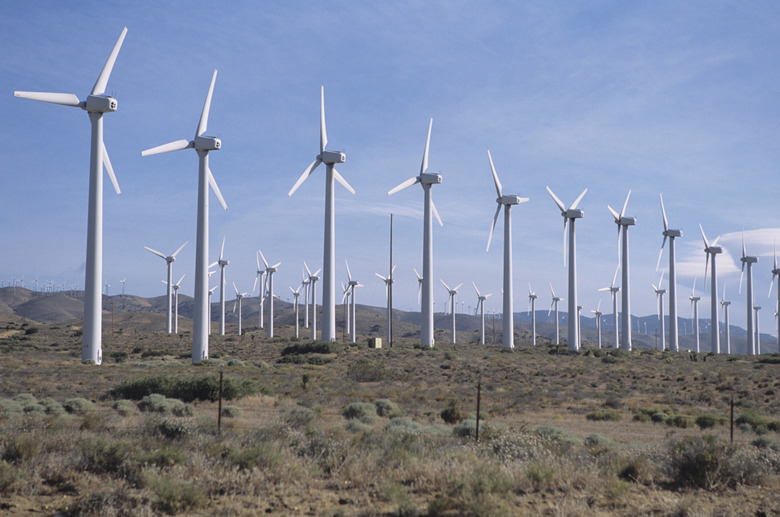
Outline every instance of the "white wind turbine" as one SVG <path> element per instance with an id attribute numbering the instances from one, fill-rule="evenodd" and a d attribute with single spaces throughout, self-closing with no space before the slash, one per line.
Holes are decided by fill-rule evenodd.
<path id="1" fill-rule="evenodd" d="M 682 230 L 669 228 L 662 195 L 659 194 L 661 204 L 664 229 L 663 235 L 664 237 L 658 259 L 656 271 L 658 271 L 664 246 L 668 237 L 669 243 L 669 295 L 668 299 L 669 307 L 669 319 L 670 349 L 675 352 L 679 351 L 679 336 L 677 316 L 676 275 L 675 246 L 675 238 L 682 237 Z"/>
<path id="2" fill-rule="evenodd" d="M 395 269 L 395 265 L 394 265 L 389 276 L 385 277 L 376 272 L 375 275 L 382 280 L 385 284 L 386 289 L 387 311 L 387 343 L 390 343 L 391 339 L 391 323 L 392 315 L 390 303 L 390 285 L 394 282 L 393 275 Z"/>
<path id="3" fill-rule="evenodd" d="M 700 351 L 700 337 L 699 328 L 698 307 L 698 303 L 701 297 L 695 296 L 695 291 L 696 277 L 693 283 L 690 299 L 693 313 L 694 324 L 695 342 L 695 350 L 698 354 Z"/>
<path id="4" fill-rule="evenodd" d="M 535 301 L 537 297 L 536 293 L 532 290 L 529 282 L 529 307 L 531 314 L 532 340 L 532 346 L 536 346 L 536 328 L 535 305 Z"/>
<path id="5" fill-rule="evenodd" d="M 614 344 L 615 349 L 619 348 L 618 320 L 617 299 L 617 294 L 620 290 L 620 286 L 616 286 L 616 280 L 619 269 L 619 264 L 613 276 L 610 286 L 598 289 L 601 291 L 609 291 L 612 299 L 613 313 Z"/>
<path id="6" fill-rule="evenodd" d="M 490 294 L 482 295 L 479 291 L 475 283 L 473 281 L 472 283 L 478 297 L 477 309 L 480 313 L 481 324 L 480 331 L 480 344 L 485 345 L 485 328 L 484 307 L 484 303 L 488 297 L 492 295 L 492 293 Z M 506 326 L 504 326 L 504 330 L 506 333 Z"/>
<path id="7" fill-rule="evenodd" d="M 344 332 L 352 336 L 351 317 L 351 311 L 349 307 L 350 303 L 351 291 L 349 284 L 345 285 L 342 281 L 341 285 L 342 289 L 343 296 L 342 294 L 341 304 L 343 305 L 344 313 Z"/>
<path id="8" fill-rule="evenodd" d="M 355 288 L 364 286 L 358 282 L 351 277 L 351 273 L 347 261 L 345 260 L 348 277 L 348 288 L 350 289 L 351 305 L 351 340 L 353 343 L 356 342 L 356 305 Z"/>
<path id="9" fill-rule="evenodd" d="M 563 247 L 564 265 L 566 260 L 566 228 L 568 223 L 569 228 L 568 239 L 569 244 L 568 257 L 568 266 L 569 270 L 568 283 L 568 313 L 569 317 L 568 322 L 568 346 L 570 350 L 578 350 L 580 345 L 580 341 L 578 333 L 577 322 L 575 317 L 577 305 L 577 282 L 576 251 L 575 220 L 584 216 L 584 210 L 576 208 L 579 203 L 587 192 L 587 188 L 581 193 L 571 206 L 567 209 L 563 203 L 552 191 L 549 187 L 545 187 L 560 210 L 564 220 L 564 249 Z M 556 315 L 556 333 L 558 333 L 557 326 L 557 312 Z M 560 341 L 556 338 L 556 345 Z"/>
<path id="10" fill-rule="evenodd" d="M 421 302 L 421 295 L 423 283 L 423 278 L 419 274 L 416 269 L 417 268 L 413 268 L 417 278 L 418 282 L 418 306 Z"/>
<path id="11" fill-rule="evenodd" d="M 745 266 L 747 263 L 747 299 L 746 303 L 747 309 L 747 334 L 746 353 L 749 355 L 755 355 L 756 351 L 753 326 L 753 309 L 754 305 L 752 273 L 752 265 L 758 262 L 758 257 L 754 256 L 747 256 L 743 234 L 742 243 L 742 255 L 741 259 L 742 265 L 742 273 L 740 277 L 740 287 L 739 291 L 741 294 L 742 280 L 742 276 L 745 270 Z"/>
<path id="12" fill-rule="evenodd" d="M 596 311 L 592 310 L 591 311 L 594 315 L 596 319 L 597 330 L 598 340 L 598 348 L 601 349 L 602 347 L 602 326 L 601 317 L 603 313 L 600 310 L 600 306 L 601 300 L 599 300 Z"/>
<path id="13" fill-rule="evenodd" d="M 759 318 L 759 312 L 761 308 L 760 306 L 754 306 L 755 320 L 755 345 L 756 355 L 761 355 L 760 342 Z"/>
<path id="14" fill-rule="evenodd" d="M 462 285 L 462 283 L 457 285 L 454 289 L 450 289 L 444 281 L 440 279 L 440 281 L 445 288 L 448 292 L 448 298 L 447 302 L 450 306 L 452 321 L 452 343 L 455 344 L 456 342 L 456 306 L 455 297 L 459 289 Z"/>
<path id="15" fill-rule="evenodd" d="M 777 314 L 780 313 L 780 285 L 779 283 L 777 293 L 777 300 L 776 305 L 775 318 L 777 334 L 777 339 L 778 349 L 780 352 L 780 316 Z M 771 271 L 772 277 L 769 290 L 768 297 L 771 297 L 772 290 L 774 286 L 775 280 L 776 277 L 780 277 L 780 268 L 778 268 L 776 248 L 775 246 L 773 261 L 773 267 Z"/>
<path id="16" fill-rule="evenodd" d="M 189 241 L 184 241 L 186 242 L 170 255 L 166 256 L 166 255 L 149 247 L 144 246 L 144 248 L 165 260 L 167 264 L 167 310 L 166 333 L 170 334 L 172 331 L 172 290 L 173 286 L 172 281 L 172 264 L 175 260 L 176 255 L 177 255 Z"/>
<path id="17" fill-rule="evenodd" d="M 229 264 L 229 260 L 224 258 L 224 252 L 225 238 L 223 235 L 223 240 L 219 257 L 217 264 L 220 268 L 220 282 L 219 286 L 220 290 L 220 316 L 219 331 L 220 335 L 225 335 L 225 312 L 226 294 L 225 267 Z"/>
<path id="18" fill-rule="evenodd" d="M 295 322 L 295 335 L 296 339 L 299 338 L 299 297 L 301 293 L 300 290 L 303 285 L 299 285 L 294 291 L 291 286 L 289 288 L 294 297 L 294 301 L 293 306 L 294 304 Z"/>
<path id="19" fill-rule="evenodd" d="M 343 185 L 350 193 L 355 194 L 354 190 L 344 178 L 339 174 L 333 165 L 345 162 L 347 156 L 342 152 L 326 151 L 325 148 L 328 142 L 326 128 L 324 106 L 324 85 L 321 90 L 320 153 L 312 163 L 306 168 L 287 195 L 291 196 L 322 162 L 326 165 L 325 222 L 323 264 L 323 298 L 322 302 L 323 312 L 322 341 L 332 341 L 336 340 L 335 311 L 335 220 L 334 179 Z"/>
<path id="20" fill-rule="evenodd" d="M 555 344 L 558 345 L 560 344 L 559 314 L 558 307 L 558 303 L 564 299 L 555 295 L 554 290 L 550 282 L 550 287 L 552 298 L 552 302 L 549 310 L 548 308 L 548 317 L 551 311 L 554 307 L 555 319 Z M 570 317 L 569 320 L 574 319 Z"/>
<path id="21" fill-rule="evenodd" d="M 266 270 L 260 268 L 260 254 L 256 252 L 256 262 L 257 266 L 255 282 L 253 288 L 253 293 L 257 286 L 258 280 L 260 280 L 259 303 L 259 328 L 264 329 L 264 315 L 265 289 L 265 280 Z"/>
<path id="22" fill-rule="evenodd" d="M 618 240 L 622 230 L 622 255 L 620 258 L 620 264 L 622 264 L 622 280 L 621 284 L 622 290 L 622 321 L 621 319 L 622 348 L 629 351 L 632 349 L 631 325 L 630 300 L 629 257 L 629 247 L 628 228 L 636 224 L 636 217 L 626 217 L 625 214 L 631 191 L 629 191 L 620 214 L 618 213 L 608 205 L 607 208 L 613 217 L 618 229 Z M 620 240 L 618 244 L 620 247 Z"/>
<path id="23" fill-rule="evenodd" d="M 103 139 L 103 114 L 117 111 L 117 99 L 105 94 L 108 80 L 127 32 L 126 26 L 122 31 L 91 92 L 83 102 L 74 94 L 41 92 L 15 91 L 13 96 L 22 98 L 81 108 L 88 112 L 91 123 L 91 145 L 86 266 L 83 333 L 82 346 L 82 362 L 90 361 L 96 364 L 102 364 L 102 297 L 101 293 L 102 281 L 103 179 L 102 171 L 104 166 L 117 194 L 121 193 Z"/>
<path id="24" fill-rule="evenodd" d="M 240 337 L 242 334 L 242 300 L 248 293 L 245 292 L 241 293 L 237 288 L 235 283 L 233 281 L 233 285 L 236 295 L 236 299 L 234 303 L 233 311 L 235 314 L 237 304 L 238 308 L 238 326 L 237 333 Z"/>
<path id="25" fill-rule="evenodd" d="M 431 117 L 419 176 L 408 179 L 389 191 L 388 196 L 420 182 L 424 192 L 424 213 L 423 254 L 422 293 L 421 302 L 421 347 L 433 348 L 434 344 L 434 312 L 432 283 L 433 275 L 433 232 L 431 215 L 435 216 L 440 225 L 443 225 L 431 197 L 431 186 L 442 182 L 442 175 L 425 173 L 428 167 L 428 159 L 430 139 L 433 119 Z"/>
<path id="26" fill-rule="evenodd" d="M 208 305 L 209 309 L 208 313 L 209 323 L 209 335 L 211 335 L 212 331 L 212 327 L 211 323 L 212 313 L 211 298 L 213 293 L 217 288 L 219 286 L 215 286 L 211 288 L 210 288 L 208 292 Z"/>
<path id="27" fill-rule="evenodd" d="M 724 323 L 726 335 L 725 342 L 725 351 L 726 355 L 731 353 L 730 344 L 730 337 L 729 314 L 729 306 L 731 302 L 726 300 L 725 293 L 726 295 L 726 286 L 724 281 L 723 295 L 720 304 L 723 308 L 724 314 Z"/>
<path id="28" fill-rule="evenodd" d="M 172 142 L 143 151 L 142 156 L 150 155 L 186 149 L 195 149 L 199 158 L 197 225 L 195 276 L 193 332 L 192 362 L 196 363 L 208 358 L 208 331 L 210 323 L 208 319 L 208 292 L 209 192 L 209 185 L 226 211 L 227 206 L 209 167 L 209 152 L 221 149 L 221 139 L 211 136 L 205 136 L 214 86 L 218 71 L 215 68 L 194 139 L 190 141 L 183 139 Z"/>
<path id="29" fill-rule="evenodd" d="M 663 305 L 663 296 L 666 292 L 666 289 L 662 289 L 663 277 L 663 273 L 662 271 L 657 287 L 655 284 L 651 284 L 657 297 L 658 309 L 658 313 L 660 329 L 660 346 L 661 351 L 665 351 L 665 327 Z"/>
<path id="30" fill-rule="evenodd" d="M 309 328 L 309 300 L 308 302 L 309 294 L 309 288 L 310 280 L 303 271 L 302 267 L 302 279 L 301 284 L 303 288 L 304 300 L 304 328 Z"/>
<path id="31" fill-rule="evenodd" d="M 720 353 L 720 342 L 718 302 L 717 293 L 716 255 L 722 253 L 722 246 L 717 246 L 718 236 L 711 244 L 707 239 L 700 224 L 700 230 L 704 244 L 704 250 L 706 255 L 705 266 L 705 290 L 706 288 L 707 273 L 711 256 L 711 297 L 711 353 L 716 354 Z"/>
<path id="32" fill-rule="evenodd" d="M 122 295 L 126 294 L 125 293 L 125 289 L 126 277 L 119 281 L 122 285 Z"/>
<path id="33" fill-rule="evenodd" d="M 266 295 L 268 298 L 268 304 L 267 308 L 268 312 L 267 317 L 268 322 L 267 327 L 267 338 L 274 338 L 274 302 L 273 277 L 274 273 L 278 271 L 278 267 L 281 265 L 281 261 L 270 267 L 261 251 L 258 251 L 265 267 L 265 271 L 267 276 L 268 287 L 266 291 Z"/>
<path id="34" fill-rule="evenodd" d="M 488 155 L 495 187 L 498 196 L 496 200 L 498 206 L 493 219 L 486 249 L 486 253 L 489 249 L 496 223 L 502 207 L 504 207 L 504 233 L 503 268 L 503 315 L 502 319 L 503 325 L 502 345 L 505 350 L 514 349 L 513 286 L 511 216 L 510 210 L 512 205 L 517 205 L 528 201 L 528 198 L 522 198 L 516 195 L 503 195 L 501 183 L 499 179 L 489 150 Z M 484 345 L 484 316 L 483 319 L 483 333 L 481 341 Z"/>
<path id="35" fill-rule="evenodd" d="M 177 282 L 173 285 L 175 314 L 174 321 L 174 333 L 178 333 L 178 292 L 185 275 L 183 274 Z"/>
<path id="36" fill-rule="evenodd" d="M 316 282 L 320 280 L 319 274 L 321 270 L 318 270 L 312 274 L 305 261 L 303 262 L 308 275 L 309 287 L 311 292 L 309 297 L 311 306 L 311 339 L 316 340 L 317 325 L 316 286 Z"/>

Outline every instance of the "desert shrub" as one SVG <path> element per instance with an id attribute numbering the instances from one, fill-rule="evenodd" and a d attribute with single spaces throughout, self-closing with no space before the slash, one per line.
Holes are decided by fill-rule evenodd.
<path id="1" fill-rule="evenodd" d="M 4 461 L 0 461 L 0 493 L 7 492 L 19 478 L 19 473 L 17 468 L 13 465 Z"/>
<path id="2" fill-rule="evenodd" d="M 137 411 L 135 404 L 131 401 L 126 399 L 116 400 L 112 406 L 113 409 L 122 416 L 127 416 Z"/>
<path id="3" fill-rule="evenodd" d="M 290 345 L 281 350 L 281 356 L 312 354 L 332 354 L 341 352 L 344 348 L 342 344 L 334 342 L 313 341 L 309 343 Z"/>
<path id="4" fill-rule="evenodd" d="M 185 453 L 180 449 L 170 444 L 166 444 L 160 449 L 147 453 L 142 454 L 138 459 L 139 465 L 152 465 L 159 468 L 171 467 L 184 462 L 186 458 Z"/>
<path id="5" fill-rule="evenodd" d="M 165 477 L 160 477 L 151 486 L 157 495 L 157 499 L 153 504 L 153 509 L 169 514 L 175 514 L 183 512 L 189 512 L 202 506 L 206 503 L 207 499 L 205 491 L 201 488 L 188 482 Z"/>
<path id="6" fill-rule="evenodd" d="M 405 417 L 394 417 L 396 418 L 391 418 L 385 426 L 384 430 L 390 432 L 397 432 L 413 434 L 419 432 L 421 427 L 417 422 Z"/>
<path id="7" fill-rule="evenodd" d="M 751 410 L 745 410 L 737 417 L 736 421 L 737 425 L 748 424 L 752 430 L 758 434 L 765 434 L 768 430 L 769 419 L 766 418 Z"/>
<path id="8" fill-rule="evenodd" d="M 741 423 L 736 426 L 743 432 L 753 432 L 753 427 L 748 423 Z"/>
<path id="9" fill-rule="evenodd" d="M 169 412 L 177 416 L 192 416 L 194 411 L 191 405 L 183 403 L 181 400 L 168 398 L 159 394 L 152 394 L 142 398 L 138 403 L 138 407 L 141 411 L 163 413 Z"/>
<path id="10" fill-rule="evenodd" d="M 700 429 L 709 429 L 721 424 L 722 420 L 716 416 L 711 414 L 702 414 L 697 417 L 695 421 L 696 425 L 698 425 Z"/>
<path id="11" fill-rule="evenodd" d="M 39 329 L 36 327 L 30 327 L 26 329 L 24 333 L 26 335 L 30 335 L 38 333 Z"/>
<path id="12" fill-rule="evenodd" d="M 395 416 L 401 416 L 402 414 L 397 404 L 388 399 L 380 399 L 375 401 L 376 411 L 379 416 L 392 418 Z"/>
<path id="13" fill-rule="evenodd" d="M 544 463 L 534 463 L 527 467 L 525 473 L 532 485 L 536 491 L 541 491 L 549 489 L 551 486 L 555 476 L 555 469 Z"/>
<path id="14" fill-rule="evenodd" d="M 695 419 L 691 416 L 687 415 L 674 415 L 666 420 L 667 425 L 679 428 L 688 428 L 692 427 L 695 423 Z"/>
<path id="15" fill-rule="evenodd" d="M 109 358 L 113 359 L 115 363 L 124 363 L 126 360 L 128 356 L 127 352 L 121 351 L 112 351 L 107 354 Z"/>
<path id="16" fill-rule="evenodd" d="M 48 397 L 43 399 L 39 402 L 45 408 L 45 412 L 50 415 L 60 415 L 65 413 L 65 409 L 62 404 L 61 404 L 52 398 Z"/>
<path id="17" fill-rule="evenodd" d="M 377 417 L 376 408 L 374 404 L 358 402 L 347 404 L 342 411 L 342 415 L 348 420 L 357 419 L 364 423 L 370 424 L 376 421 Z"/>
<path id="18" fill-rule="evenodd" d="M 621 409 L 624 407 L 624 403 L 618 397 L 614 396 L 609 396 L 605 401 L 604 405 L 613 409 Z"/>
<path id="19" fill-rule="evenodd" d="M 68 413 L 75 414 L 84 414 L 95 409 L 95 404 L 81 397 L 66 399 L 62 404 L 62 406 Z"/>
<path id="20" fill-rule="evenodd" d="M 586 414 L 586 419 L 593 421 L 622 421 L 622 416 L 619 412 L 615 411 L 591 411 Z"/>
<path id="21" fill-rule="evenodd" d="M 453 434 L 458 437 L 474 437 L 476 434 L 477 425 L 475 419 L 465 419 L 453 427 Z M 479 428 L 480 434 L 484 434 L 485 426 L 484 421 L 480 421 Z"/>
<path id="22" fill-rule="evenodd" d="M 164 350 L 158 349 L 153 349 L 147 348 L 141 352 L 141 358 L 156 357 L 160 357 L 168 355 L 171 353 Z"/>
<path id="23" fill-rule="evenodd" d="M 442 420 L 449 424 L 456 424 L 466 419 L 469 415 L 462 409 L 458 399 L 451 399 L 448 403 L 447 407 L 440 414 Z"/>
<path id="24" fill-rule="evenodd" d="M 654 423 L 666 423 L 666 421 L 671 417 L 665 413 L 661 412 L 657 412 L 652 415 L 651 418 Z"/>
<path id="25" fill-rule="evenodd" d="M 322 365 L 327 364 L 333 361 L 333 358 L 314 354 L 293 354 L 291 355 L 287 355 L 280 357 L 277 361 L 278 364 L 303 364 Z"/>
<path id="26" fill-rule="evenodd" d="M 345 427 L 347 431 L 355 433 L 364 433 L 369 432 L 373 429 L 371 426 L 363 422 L 358 419 L 352 419 L 348 420 Z"/>
<path id="27" fill-rule="evenodd" d="M 36 397 L 29 393 L 22 393 L 14 396 L 12 400 L 24 406 L 24 405 L 37 403 Z"/>
<path id="28" fill-rule="evenodd" d="M 603 448 L 610 447 L 615 444 L 613 441 L 606 437 L 597 433 L 593 433 L 588 435 L 584 441 L 584 445 L 590 447 L 599 447 Z"/>
<path id="29" fill-rule="evenodd" d="M 227 366 L 236 366 L 241 367 L 245 366 L 245 363 L 239 359 L 235 358 L 232 358 L 227 361 Z"/>
<path id="30" fill-rule="evenodd" d="M 384 365 L 382 361 L 364 359 L 356 362 L 348 367 L 347 374 L 348 378 L 357 382 L 375 382 L 385 380 L 394 380 L 397 376 Z"/>
<path id="31" fill-rule="evenodd" d="M 608 364 L 614 364 L 618 362 L 619 361 L 616 357 L 611 355 L 606 355 L 608 356 L 605 356 L 601 359 L 603 363 Z"/>
<path id="32" fill-rule="evenodd" d="M 208 375 L 185 377 L 181 377 L 168 374 L 163 374 L 143 377 L 123 382 L 109 391 L 108 395 L 113 398 L 124 398 L 134 400 L 140 400 L 144 397 L 155 393 L 186 402 L 191 402 L 195 400 L 212 401 L 218 401 L 219 385 L 219 378 L 215 375 Z M 227 400 L 238 399 L 260 393 L 270 394 L 270 390 L 256 381 L 241 377 L 225 377 L 223 381 L 223 398 Z"/>
<path id="33" fill-rule="evenodd" d="M 534 432 L 539 436 L 544 439 L 553 440 L 561 440 L 566 436 L 563 430 L 554 426 L 550 425 L 542 425 L 534 428 Z"/>
<path id="34" fill-rule="evenodd" d="M 711 435 L 706 435 L 702 437 L 689 437 L 670 444 L 672 476 L 675 483 L 680 486 L 687 486 L 711 490 L 721 486 L 734 487 L 740 484 L 754 484 L 759 482 L 764 472 L 763 462 L 760 458 L 741 453 L 735 448 Z"/>
<path id="35" fill-rule="evenodd" d="M 25 405 L 23 409 L 24 413 L 38 413 L 42 414 L 45 413 L 46 409 L 43 405 L 38 403 L 33 403 L 35 404 L 29 404 Z"/>
<path id="36" fill-rule="evenodd" d="M 312 409 L 301 406 L 295 406 L 283 413 L 283 419 L 287 424 L 296 429 L 304 428 L 317 418 L 317 413 Z"/>
<path id="37" fill-rule="evenodd" d="M 0 408 L 4 414 L 18 413 L 22 413 L 24 408 L 23 404 L 11 399 L 0 399 Z"/>
<path id="38" fill-rule="evenodd" d="M 234 418 L 240 416 L 242 412 L 242 410 L 239 406 L 228 405 L 227 406 L 223 406 L 222 411 L 222 417 Z"/>
<path id="39" fill-rule="evenodd" d="M 131 446 L 123 442 L 110 442 L 99 439 L 84 439 L 79 441 L 77 447 L 80 456 L 79 465 L 80 469 L 86 471 L 96 474 L 114 474 L 122 472 L 125 467 L 125 463 L 131 456 Z"/>
<path id="40" fill-rule="evenodd" d="M 155 427 L 156 431 L 166 438 L 175 440 L 195 433 L 195 426 L 190 422 L 185 420 L 171 419 L 166 419 L 157 423 Z"/>
<path id="41" fill-rule="evenodd" d="M 775 444 L 766 434 L 762 434 L 764 435 L 760 435 L 751 442 L 752 445 L 760 449 L 771 447 Z"/>
<path id="42" fill-rule="evenodd" d="M 14 464 L 20 464 L 30 460 L 38 455 L 41 450 L 41 444 L 40 437 L 30 434 L 19 434 L 11 437 L 5 444 L 5 448 L 2 456 L 2 460 Z"/>

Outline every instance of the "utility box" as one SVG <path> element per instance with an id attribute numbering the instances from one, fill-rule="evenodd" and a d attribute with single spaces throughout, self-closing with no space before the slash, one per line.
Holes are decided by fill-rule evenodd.
<path id="1" fill-rule="evenodd" d="M 381 349 L 382 347 L 382 339 L 380 338 L 369 338 L 368 340 L 368 344 L 369 348 L 377 349 Z"/>

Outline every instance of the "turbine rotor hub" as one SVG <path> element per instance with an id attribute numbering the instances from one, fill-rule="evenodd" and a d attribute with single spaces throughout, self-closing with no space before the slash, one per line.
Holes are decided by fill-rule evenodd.
<path id="1" fill-rule="evenodd" d="M 321 161 L 327 165 L 332 165 L 338 163 L 344 163 L 346 160 L 346 156 L 344 152 L 323 151 L 318 157 Z"/>
<path id="2" fill-rule="evenodd" d="M 113 112 L 117 111 L 117 100 L 109 96 L 99 95 L 90 95 L 81 104 L 82 109 L 88 112 L 100 113 Z"/>

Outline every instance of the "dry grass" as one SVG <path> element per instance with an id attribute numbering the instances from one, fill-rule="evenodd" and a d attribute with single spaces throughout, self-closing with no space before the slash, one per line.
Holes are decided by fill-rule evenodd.
<path id="1" fill-rule="evenodd" d="M 735 515 L 780 513 L 780 434 L 770 425 L 779 418 L 780 365 L 745 357 L 697 357 L 647 352 L 603 354 L 589 349 L 578 355 L 558 354 L 554 346 L 520 347 L 513 353 L 503 353 L 495 346 L 443 345 L 432 351 L 419 350 L 409 342 L 378 350 L 346 345 L 318 351 L 331 361 L 324 364 L 278 363 L 288 339 L 268 340 L 253 330 L 243 336 L 212 336 L 210 362 L 199 366 L 190 365 L 188 338 L 127 330 L 104 339 L 104 366 L 81 366 L 79 334 L 66 325 L 38 325 L 39 332 L 25 335 L 19 322 L 10 322 L 8 330 L 21 330 L 0 340 L 0 514 L 21 515 L 32 511 L 76 515 L 152 515 L 162 513 L 245 515 L 623 515 Z M 271 392 L 230 401 L 231 408 L 217 433 L 217 402 L 193 401 L 191 415 L 133 410 L 133 402 L 116 403 L 106 395 L 121 382 L 154 374 L 185 378 L 219 372 L 232 379 L 248 378 L 270 388 Z M 755 428 L 735 429 L 735 447 L 728 447 L 728 424 L 704 430 L 634 419 L 635 415 L 661 411 L 694 419 L 703 414 L 727 418 L 732 395 L 737 409 L 768 429 L 759 447 Z M 482 387 L 481 418 L 487 421 L 479 443 L 457 436 L 440 415 L 456 399 L 466 416 L 475 416 L 477 383 Z M 680 476 L 690 466 L 707 470 L 702 478 Z M 95 403 L 93 408 L 65 401 L 80 398 Z M 593 413 L 608 413 L 613 420 L 589 420 Z M 379 415 L 368 409 L 378 401 Z"/>

